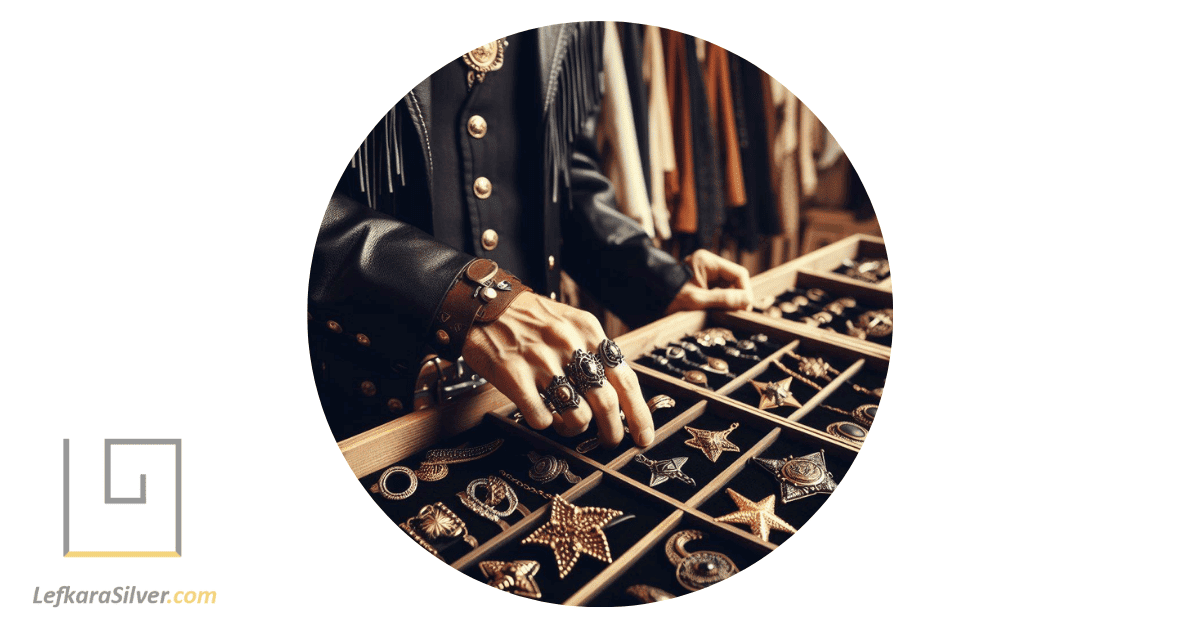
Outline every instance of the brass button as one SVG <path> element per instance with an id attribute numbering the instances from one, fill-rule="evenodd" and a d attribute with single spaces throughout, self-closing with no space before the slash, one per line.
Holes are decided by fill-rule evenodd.
<path id="1" fill-rule="evenodd" d="M 488 229 L 483 232 L 481 239 L 481 243 L 483 248 L 488 251 L 494 250 L 497 247 L 499 238 L 498 233 L 492 229 Z"/>
<path id="2" fill-rule="evenodd" d="M 356 336 L 356 340 L 361 346 L 368 347 L 370 346 L 370 341 L 369 337 L 359 332 Z"/>
<path id="3" fill-rule="evenodd" d="M 394 398 L 390 398 L 387 402 L 387 406 L 388 410 L 394 413 L 398 413 L 402 411 L 404 407 L 402 402 L 398 399 Z"/>
<path id="4" fill-rule="evenodd" d="M 363 381 L 360 385 L 360 390 L 365 396 L 370 397 L 376 394 L 376 387 L 374 383 L 370 381 Z"/>
<path id="5" fill-rule="evenodd" d="M 556 264 L 556 260 L 554 256 L 550 255 L 548 258 L 548 266 L 550 269 L 554 269 Z"/>
<path id="6" fill-rule="evenodd" d="M 467 125 L 468 131 L 472 137 L 478 139 L 484 137 L 487 131 L 487 124 L 485 119 L 482 116 L 474 115 L 469 118 Z"/>
<path id="7" fill-rule="evenodd" d="M 484 199 L 488 198 L 492 192 L 492 185 L 489 179 L 485 177 L 480 177 L 475 180 L 473 188 L 477 198 Z"/>
<path id="8" fill-rule="evenodd" d="M 443 345 L 448 345 L 450 341 L 450 338 L 448 334 L 445 330 L 438 330 L 436 333 L 436 337 L 438 342 Z"/>
<path id="9" fill-rule="evenodd" d="M 341 333 L 342 329 L 340 325 L 336 321 L 330 320 L 327 323 L 327 328 L 334 333 Z"/>

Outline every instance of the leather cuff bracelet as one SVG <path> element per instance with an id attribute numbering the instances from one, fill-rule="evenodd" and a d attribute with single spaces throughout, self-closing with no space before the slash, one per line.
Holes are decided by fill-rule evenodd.
<path id="1" fill-rule="evenodd" d="M 433 337 L 432 344 L 439 356 L 448 359 L 456 359 L 460 354 L 471 326 L 477 322 L 488 323 L 496 320 L 518 295 L 531 289 L 524 285 L 513 275 L 502 270 L 494 261 L 480 258 L 474 260 L 465 266 L 445 296 L 431 332 Z"/>

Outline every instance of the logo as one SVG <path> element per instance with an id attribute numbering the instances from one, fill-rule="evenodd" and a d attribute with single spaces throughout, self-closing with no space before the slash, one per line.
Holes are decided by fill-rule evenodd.
<path id="1" fill-rule="evenodd" d="M 69 439 L 63 439 L 63 557 L 181 557 L 181 439 L 105 439 L 103 450 L 103 494 L 101 499 L 97 455 L 89 462 L 83 459 L 72 475 Z M 117 469 L 117 493 L 133 493 L 133 475 L 139 475 L 137 496 L 114 496 L 114 465 Z M 135 474 L 137 470 L 152 470 L 148 491 L 147 473 Z M 75 538 L 73 543 L 71 524 L 75 512 Z M 171 450 L 161 449 L 162 445 L 173 448 L 173 471 Z M 119 457 L 114 464 L 114 447 Z M 76 493 L 71 491 L 74 476 Z M 79 451 L 77 458 L 88 458 Z M 73 544 L 83 549 L 71 550 Z"/>

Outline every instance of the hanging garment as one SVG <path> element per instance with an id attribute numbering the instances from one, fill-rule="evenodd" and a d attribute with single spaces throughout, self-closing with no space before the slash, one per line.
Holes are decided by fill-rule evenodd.
<path id="1" fill-rule="evenodd" d="M 655 232 L 639 149 L 623 56 L 615 22 L 606 22 L 603 46 L 604 78 L 605 88 L 602 107 L 604 119 L 603 128 L 611 162 L 606 171 L 616 187 L 618 207 L 624 214 L 639 222 L 648 235 L 653 237 Z"/>
<path id="2" fill-rule="evenodd" d="M 776 265 L 799 255 L 800 202 L 801 198 L 798 165 L 798 131 L 800 102 L 798 98 L 772 77 L 763 73 L 769 83 L 770 103 L 768 110 L 768 121 L 775 121 L 772 137 L 772 176 L 777 211 L 783 237 L 782 246 L 773 251 L 772 262 Z"/>
<path id="3" fill-rule="evenodd" d="M 672 237 L 665 182 L 668 176 L 676 176 L 676 164 L 670 105 L 661 31 L 655 26 L 646 26 L 644 34 L 644 54 L 641 76 L 647 86 L 649 157 L 649 172 L 651 208 L 656 233 L 659 238 L 665 241 Z"/>
<path id="4" fill-rule="evenodd" d="M 715 248 L 716 236 L 720 234 L 725 222 L 724 195 L 722 191 L 722 167 L 719 161 L 716 133 L 709 110 L 705 83 L 696 52 L 697 46 L 693 37 L 685 34 L 684 59 L 687 75 L 692 135 L 693 161 L 696 208 L 696 248 Z"/>
<path id="5" fill-rule="evenodd" d="M 729 226 L 744 251 L 756 251 L 763 237 L 780 234 L 780 227 L 772 189 L 770 147 L 765 116 L 764 90 L 761 72 L 757 67 L 734 54 L 729 54 L 730 77 L 733 88 L 735 116 L 737 120 L 746 195 L 746 210 L 733 215 L 734 219 Z"/>
<path id="6" fill-rule="evenodd" d="M 649 114 L 647 85 L 643 78 L 644 49 L 642 35 L 643 25 L 622 22 L 618 24 L 620 30 L 622 53 L 639 153 L 641 159 L 646 188 L 648 192 L 652 190 L 648 120 Z"/>
<path id="7" fill-rule="evenodd" d="M 747 204 L 740 148 L 730 78 L 728 53 L 722 48 L 710 43 L 707 47 L 705 66 L 705 79 L 712 123 L 717 133 L 720 157 L 724 166 L 724 181 L 725 203 L 727 209 L 741 208 Z"/>

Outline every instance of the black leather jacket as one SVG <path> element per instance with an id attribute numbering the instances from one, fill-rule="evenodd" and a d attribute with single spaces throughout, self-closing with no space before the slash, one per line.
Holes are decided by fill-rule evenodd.
<path id="1" fill-rule="evenodd" d="M 398 139 L 401 155 L 392 155 L 393 147 L 374 147 L 388 153 L 387 168 L 403 155 L 403 190 L 394 178 L 385 184 L 378 179 L 396 174 L 378 170 L 375 185 L 399 190 L 390 206 L 367 193 L 354 198 L 354 186 L 342 185 L 329 203 L 315 246 L 309 293 L 310 341 L 314 370 L 325 411 L 339 439 L 411 411 L 413 385 L 420 359 L 432 352 L 430 332 L 435 313 L 460 270 L 473 259 L 468 242 L 452 246 L 431 236 L 430 215 L 437 202 L 429 193 L 434 172 L 425 113 L 432 110 L 428 80 L 409 93 L 376 129 Z M 670 255 L 656 247 L 639 224 L 617 211 L 612 183 L 599 171 L 594 131 L 599 107 L 599 80 L 592 86 L 570 85 L 571 68 L 592 66 L 598 75 L 602 23 L 559 25 L 538 29 L 536 37 L 545 136 L 569 136 L 564 156 L 558 156 L 548 140 L 542 168 L 549 173 L 539 218 L 544 232 L 541 277 L 521 278 L 544 294 L 559 293 L 559 272 L 564 269 L 581 286 L 629 324 L 636 327 L 660 316 L 691 274 Z M 358 184 L 369 169 L 348 168 L 342 183 Z M 369 151 L 359 150 L 357 165 L 370 163 Z M 567 166 L 560 179 L 555 158 Z M 473 226 L 472 242 L 479 242 L 478 224 Z M 574 108 L 577 115 L 555 115 Z M 568 193 L 555 189 L 560 180 Z"/>

